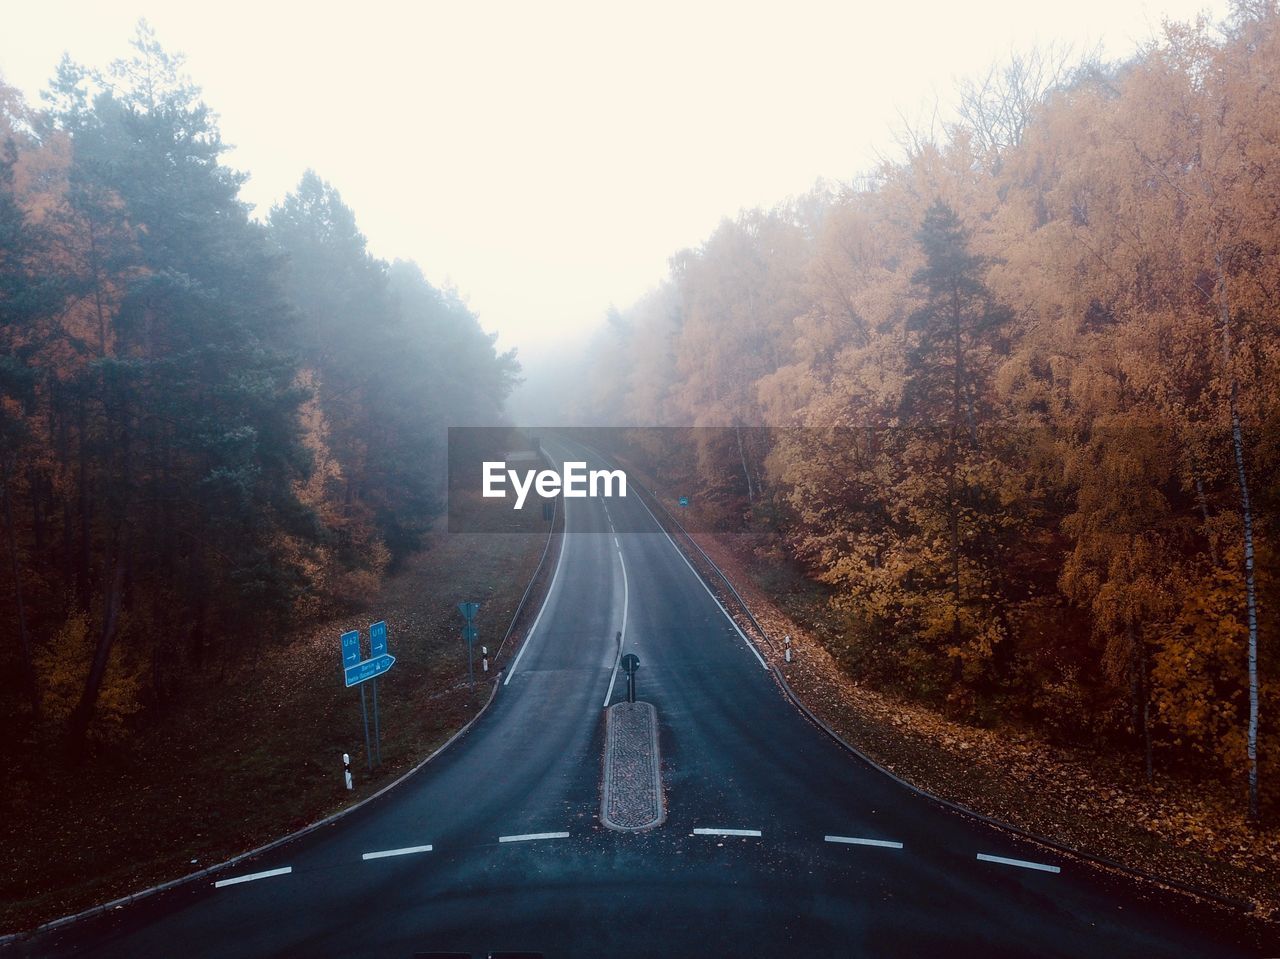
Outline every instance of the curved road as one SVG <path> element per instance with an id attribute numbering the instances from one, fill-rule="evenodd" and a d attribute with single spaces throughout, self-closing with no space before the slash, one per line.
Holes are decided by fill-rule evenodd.
<path id="1" fill-rule="evenodd" d="M 461 739 L 408 782 L 334 824 L 214 878 L 226 880 L 277 870 L 291 871 L 221 886 L 200 881 L 17 944 L 16 955 L 151 957 L 407 957 L 434 952 L 538 951 L 547 956 L 962 956 L 1185 957 L 1261 955 L 1230 937 L 1219 913 L 1021 841 L 924 800 L 849 756 L 790 705 L 751 648 L 638 499 L 568 500 L 565 538 L 547 600 L 492 706 Z M 668 819 L 651 833 L 625 834 L 604 829 L 599 820 L 603 709 L 613 676 L 618 630 L 625 630 L 624 649 L 640 656 L 639 697 L 656 705 Z M 595 459 L 558 439 L 546 444 L 555 458 Z M 755 835 L 706 835 L 695 829 L 759 832 Z M 625 681 L 619 676 L 610 701 L 625 697 Z"/>

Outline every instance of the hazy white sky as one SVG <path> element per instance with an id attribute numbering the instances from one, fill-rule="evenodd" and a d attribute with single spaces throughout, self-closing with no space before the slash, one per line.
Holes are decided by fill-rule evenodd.
<path id="1" fill-rule="evenodd" d="M 220 116 L 232 164 L 253 174 L 245 193 L 263 215 L 311 166 L 343 192 L 377 256 L 415 258 L 432 281 L 454 283 L 501 342 L 535 358 L 549 340 L 596 324 L 610 302 L 625 307 L 664 275 L 669 255 L 704 238 L 724 215 L 806 191 L 820 177 L 843 181 L 872 167 L 877 153 L 891 153 L 900 113 L 913 114 L 1013 49 L 1054 40 L 1101 46 L 1108 57 L 1126 56 L 1156 32 L 1163 17 L 1224 16 L 1227 0 L 1099 0 L 992 2 L 699 3 L 634 0 L 628 3 L 283 3 L 42 0 L 6 9 L 0 34 L 0 73 L 35 102 L 63 51 L 93 67 L 124 54 L 137 17 L 147 17 L 168 49 L 186 53 L 190 73 Z"/>

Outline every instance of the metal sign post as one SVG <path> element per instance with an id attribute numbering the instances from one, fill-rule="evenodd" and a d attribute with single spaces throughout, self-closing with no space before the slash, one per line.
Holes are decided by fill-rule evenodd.
<path id="1" fill-rule="evenodd" d="M 384 620 L 370 625 L 371 651 L 371 658 L 388 655 L 388 643 L 387 626 Z M 374 715 L 374 748 L 377 765 L 381 765 L 380 742 L 380 715 L 378 705 L 378 684 L 376 674 L 372 681 L 372 695 Z"/>
<path id="2" fill-rule="evenodd" d="M 364 685 L 360 685 L 360 691 L 362 714 L 364 737 L 366 745 L 366 750 L 367 768 L 371 773 L 373 766 L 373 756 L 370 741 L 368 714 Z"/>
<path id="3" fill-rule="evenodd" d="M 458 608 L 464 619 L 463 638 L 467 646 L 468 660 L 468 671 L 469 685 L 474 686 L 473 647 L 478 635 L 474 622 L 480 604 L 472 602 L 463 602 L 458 604 Z"/>
<path id="4" fill-rule="evenodd" d="M 469 684 L 474 687 L 474 677 L 473 654 L 474 644 L 477 637 L 476 629 L 474 625 L 468 624 L 464 629 L 465 635 L 463 636 L 467 646 L 468 660 L 468 670 Z"/>
<path id="5" fill-rule="evenodd" d="M 349 631 L 340 636 L 340 647 L 347 687 L 352 685 L 351 678 L 352 670 L 361 666 L 360 635 L 359 631 Z M 362 685 L 360 689 L 361 697 L 362 720 L 366 749 L 366 758 L 369 771 L 373 768 L 373 759 L 368 726 L 368 714 L 365 693 Z"/>
<path id="6" fill-rule="evenodd" d="M 380 744 L 380 734 L 377 680 L 375 676 L 371 683 L 374 720 L 374 754 L 376 765 L 381 765 Z"/>

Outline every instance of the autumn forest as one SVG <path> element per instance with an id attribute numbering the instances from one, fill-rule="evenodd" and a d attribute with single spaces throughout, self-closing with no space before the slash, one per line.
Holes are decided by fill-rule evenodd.
<path id="1" fill-rule="evenodd" d="M 141 22 L 130 55 L 99 72 L 65 57 L 37 105 L 0 79 L 0 704 L 7 776 L 0 837 L 22 865 L 6 878 L 7 925 L 23 929 L 236 855 L 363 798 L 429 756 L 485 707 L 469 677 L 456 604 L 483 599 L 483 637 L 496 651 L 551 591 L 565 512 L 537 510 L 513 538 L 455 536 L 446 528 L 449 426 L 599 427 L 598 444 L 697 529 L 738 570 L 753 601 L 800 604 L 840 690 L 882 704 L 894 741 L 910 716 L 1123 768 L 1078 777 L 1118 820 L 1147 800 L 1183 804 L 1115 857 L 1160 872 L 1159 844 L 1173 848 L 1194 881 L 1209 850 L 1244 875 L 1203 880 L 1280 912 L 1272 871 L 1280 856 L 1280 9 L 1275 0 L 1235 0 L 1226 22 L 1170 23 L 1124 62 L 1057 46 L 1018 52 L 949 92 L 949 105 L 901 126 L 897 150 L 871 170 L 723 220 L 700 245 L 674 253 L 664 280 L 634 304 L 609 311 L 584 346 L 526 371 L 451 286 L 431 283 L 416 262 L 376 258 L 335 186 L 311 170 L 269 211 L 248 205 L 213 113 L 178 58 Z M 403 658 L 382 703 L 400 722 L 381 769 L 357 726 L 357 691 L 340 685 L 338 636 L 380 618 L 392 623 Z M 1010 815 L 1100 856 L 1114 847 Z M 356 784 L 339 777 L 363 741 Z M 264 679 L 253 663 L 271 654 L 279 675 Z"/>
<path id="2" fill-rule="evenodd" d="M 101 75 L 64 60 L 40 110 L 24 104 L 13 89 L 0 86 L 0 467 L 3 508 L 4 716 L 17 722 L 18 741 L 54 757 L 117 741 L 173 712 L 191 678 L 306 618 L 351 604 L 414 552 L 443 505 L 444 445 L 449 424 L 494 422 L 518 370 L 512 355 L 501 355 L 456 293 L 431 287 L 414 263 L 376 261 L 337 192 L 312 172 L 259 223 L 237 196 L 243 175 L 224 166 L 217 123 L 180 66 L 143 24 L 132 55 Z"/>
<path id="3" fill-rule="evenodd" d="M 843 626 L 827 643 L 852 675 L 972 723 L 1026 722 L 1048 736 L 1127 753 L 1148 780 L 1170 770 L 1232 784 L 1240 812 L 1256 819 L 1280 799 L 1276 744 L 1280 481 L 1280 18 L 1271 4 L 1239 3 L 1229 24 L 1174 25 L 1130 62 L 1111 64 L 1052 50 L 1020 55 L 958 90 L 958 121 L 906 128 L 903 156 L 864 178 L 727 220 L 699 247 L 673 256 L 668 281 L 630 309 L 612 312 L 587 353 L 588 398 L 564 403 L 580 423 L 738 427 L 643 443 L 635 461 L 699 499 L 719 530 L 744 534 L 752 550 L 820 581 Z"/>

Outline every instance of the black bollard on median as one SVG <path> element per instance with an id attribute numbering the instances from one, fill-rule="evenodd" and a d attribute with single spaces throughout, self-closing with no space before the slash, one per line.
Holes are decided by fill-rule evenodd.
<path id="1" fill-rule="evenodd" d="M 628 678 L 628 695 L 627 699 L 628 703 L 635 703 L 635 675 L 640 666 L 640 662 L 638 658 L 635 654 L 627 654 L 622 658 L 621 665 Z"/>

